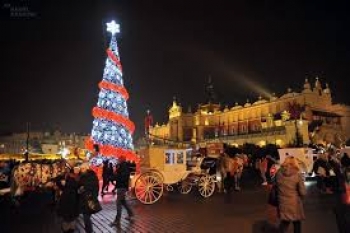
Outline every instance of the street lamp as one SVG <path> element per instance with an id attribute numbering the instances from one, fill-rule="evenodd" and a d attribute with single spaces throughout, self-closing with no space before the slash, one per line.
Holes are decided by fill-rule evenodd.
<path id="1" fill-rule="evenodd" d="M 299 147 L 300 147 L 303 142 L 302 136 L 300 135 L 299 128 L 300 127 L 303 125 L 303 120 L 301 119 L 297 120 L 297 119 L 294 120 L 295 128 L 295 134 L 296 146 Z"/>
<path id="2" fill-rule="evenodd" d="M 27 122 L 26 127 L 26 149 L 24 154 L 24 158 L 26 162 L 29 160 L 29 146 L 30 130 L 30 124 L 31 123 Z"/>

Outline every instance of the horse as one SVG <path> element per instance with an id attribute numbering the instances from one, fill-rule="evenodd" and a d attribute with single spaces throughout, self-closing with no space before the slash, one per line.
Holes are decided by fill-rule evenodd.
<path id="1" fill-rule="evenodd" d="M 227 191 L 227 187 L 229 189 L 234 181 L 235 186 L 235 189 L 239 190 L 238 182 L 240 178 L 243 171 L 243 159 L 238 156 L 236 156 L 232 158 L 230 157 L 226 154 L 222 154 L 219 158 L 218 160 L 218 164 L 219 172 L 221 176 L 221 180 L 223 184 L 223 188 Z M 229 178 L 233 178 L 234 176 L 235 180 L 233 181 Z"/>

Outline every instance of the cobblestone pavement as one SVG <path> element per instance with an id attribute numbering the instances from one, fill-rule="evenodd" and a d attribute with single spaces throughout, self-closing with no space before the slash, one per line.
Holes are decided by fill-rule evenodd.
<path id="1" fill-rule="evenodd" d="M 95 233 L 102 233 L 115 232 L 148 233 L 197 233 L 215 232 L 219 233 L 224 232 L 256 233 L 263 232 L 262 229 L 263 224 L 266 219 L 266 200 L 267 194 L 266 190 L 255 181 L 247 180 L 244 184 L 241 192 L 237 192 L 232 195 L 232 202 L 227 204 L 224 200 L 224 195 L 220 193 L 216 193 L 211 198 L 203 199 L 193 190 L 190 194 L 182 195 L 175 191 L 164 195 L 159 202 L 152 205 L 144 205 L 135 200 L 128 201 L 135 212 L 136 218 L 133 222 L 126 221 L 124 211 L 120 228 L 110 227 L 109 225 L 114 219 L 116 212 L 115 197 L 107 194 L 101 201 L 104 210 L 92 216 Z M 21 210 L 5 215 L 5 220 L 7 224 L 0 228 L 1 233 L 33 232 L 38 233 L 53 233 L 60 232 L 59 227 L 59 220 L 55 215 L 52 210 L 43 204 L 46 200 L 42 199 L 38 200 L 34 198 L 29 202 L 24 204 Z M 337 232 L 337 227 L 333 209 L 336 203 L 336 199 L 334 195 L 321 195 L 316 192 L 314 185 L 308 188 L 308 195 L 305 201 L 305 210 L 307 219 L 303 224 L 303 232 L 310 233 L 316 232 L 329 233 L 333 233 Z M 78 220 L 76 232 L 84 232 L 82 219 L 81 216 Z"/>

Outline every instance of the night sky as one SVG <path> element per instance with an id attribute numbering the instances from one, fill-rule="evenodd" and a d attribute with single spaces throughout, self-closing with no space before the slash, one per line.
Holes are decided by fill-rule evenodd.
<path id="1" fill-rule="evenodd" d="M 318 75 L 322 83 L 328 82 L 333 92 L 334 102 L 350 104 L 348 83 L 350 79 L 350 45 L 349 8 L 338 1 L 308 1 L 302 4 L 295 1 L 251 1 L 211 1 L 207 3 L 195 0 L 157 1 L 100 1 L 7 0 L 1 7 L 0 39 L 1 77 L 0 91 L 1 109 L 0 120 L 0 132 L 24 131 L 26 122 L 30 122 L 33 130 L 58 126 L 65 132 L 90 133 L 92 122 L 91 110 L 97 102 L 98 89 L 97 84 L 101 81 L 109 38 L 104 24 L 113 18 L 122 25 L 118 39 L 125 84 L 130 94 L 128 104 L 131 118 L 137 126 L 136 136 L 143 132 L 143 120 L 146 110 L 150 109 L 156 121 L 160 123 L 167 121 L 167 111 L 175 95 L 186 111 L 189 105 L 194 109 L 206 100 L 205 84 L 210 74 L 219 100 L 222 105 L 231 105 L 236 101 L 243 103 L 248 99 L 255 101 L 259 95 L 274 92 L 280 96 L 290 87 L 297 91 L 301 89 L 306 76 L 313 82 Z"/>

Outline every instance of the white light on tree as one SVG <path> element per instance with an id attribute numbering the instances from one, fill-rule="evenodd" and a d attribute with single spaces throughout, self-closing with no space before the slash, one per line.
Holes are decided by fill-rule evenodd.
<path id="1" fill-rule="evenodd" d="M 118 24 L 113 20 L 111 22 L 107 23 L 107 31 L 111 32 L 112 34 L 113 35 L 120 32 L 120 25 Z"/>

